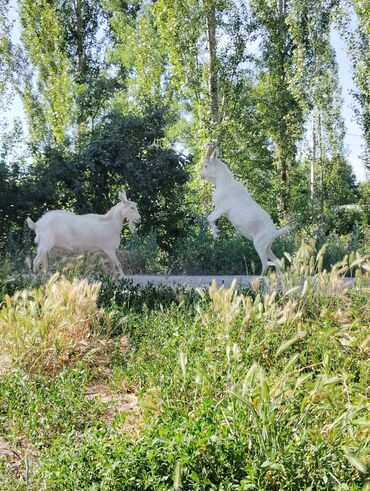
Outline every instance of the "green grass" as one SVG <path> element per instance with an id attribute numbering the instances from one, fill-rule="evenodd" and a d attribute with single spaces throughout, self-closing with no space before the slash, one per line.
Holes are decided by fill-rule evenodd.
<path id="1" fill-rule="evenodd" d="M 0 441 L 19 454 L 18 458 L 0 451 L 0 490 L 11 490 L 191 490 L 367 490 L 369 429 L 368 418 L 369 340 L 370 311 L 368 263 L 359 257 L 352 258 L 352 270 L 358 269 L 355 288 L 344 289 L 340 279 L 348 270 L 348 258 L 329 273 L 321 272 L 322 254 L 312 262 L 306 249 L 300 251 L 291 268 L 279 278 L 279 292 L 263 291 L 256 287 L 248 292 L 210 288 L 207 293 L 134 286 L 128 282 L 115 284 L 104 278 L 98 297 L 92 288 L 96 311 L 103 309 L 112 324 L 109 329 L 96 330 L 92 323 L 93 338 L 114 345 L 103 365 L 99 357 L 59 364 L 51 370 L 49 364 L 41 363 L 38 372 L 14 361 L 0 378 Z M 113 410 L 115 398 L 135 393 L 139 407 L 131 411 Z M 87 397 L 86 392 L 95 385 L 105 397 Z M 308 275 L 315 276 L 300 289 Z M 62 280 L 61 289 L 65 293 L 67 280 Z M 58 332 L 59 322 L 52 326 Z M 94 313 L 89 301 L 89 314 Z"/>

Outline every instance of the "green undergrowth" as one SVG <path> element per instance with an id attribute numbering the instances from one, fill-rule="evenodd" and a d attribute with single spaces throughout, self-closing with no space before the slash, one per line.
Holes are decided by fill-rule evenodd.
<path id="1" fill-rule="evenodd" d="M 109 360 L 97 358 L 76 362 L 76 355 L 51 372 L 48 364 L 41 364 L 39 371 L 30 371 L 14 362 L 7 370 L 3 369 L 0 380 L 0 444 L 8 450 L 0 455 L 0 490 L 7 490 L 208 490 L 367 490 L 369 429 L 368 422 L 369 336 L 369 262 L 357 256 L 348 266 L 348 258 L 329 273 L 321 271 L 322 255 L 312 261 L 305 250 L 292 259 L 294 265 L 279 278 L 270 277 L 264 285 L 256 284 L 248 291 L 211 287 L 206 291 L 173 290 L 165 288 L 135 287 L 129 282 L 116 283 L 103 278 L 98 294 L 92 289 L 99 321 L 89 322 L 84 329 L 84 342 L 104 342 L 110 346 Z M 112 411 L 118 397 L 136 396 L 138 405 L 130 410 L 123 408 Z M 341 280 L 349 266 L 355 271 L 356 279 L 353 288 L 347 288 Z M 2 307 L 2 318 L 15 307 L 9 299 Z M 59 321 L 54 325 L 49 319 L 47 329 L 62 330 L 66 327 Z M 104 315 L 110 319 L 111 329 L 102 329 L 101 320 Z M 87 397 L 93 387 L 105 397 Z M 58 289 L 59 280 L 55 280 L 53 288 Z M 67 280 L 61 279 L 64 292 Z"/>

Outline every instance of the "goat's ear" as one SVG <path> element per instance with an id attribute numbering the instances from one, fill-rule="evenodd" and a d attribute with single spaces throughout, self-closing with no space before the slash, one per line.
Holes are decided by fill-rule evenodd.
<path id="1" fill-rule="evenodd" d="M 118 193 L 119 200 L 123 202 L 127 202 L 128 200 L 126 194 L 126 193 L 124 190 Z"/>

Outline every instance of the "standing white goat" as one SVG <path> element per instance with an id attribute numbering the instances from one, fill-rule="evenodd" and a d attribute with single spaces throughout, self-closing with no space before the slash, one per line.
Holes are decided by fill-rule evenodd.
<path id="1" fill-rule="evenodd" d="M 255 202 L 246 188 L 234 178 L 227 166 L 218 158 L 219 153 L 217 147 L 211 146 L 208 151 L 204 161 L 201 173 L 202 178 L 211 182 L 214 184 L 214 192 L 213 199 L 214 209 L 207 219 L 214 237 L 217 237 L 219 230 L 216 225 L 216 221 L 222 216 L 226 216 L 238 232 L 247 239 L 252 241 L 260 258 L 262 265 L 262 275 L 266 273 L 268 266 L 268 261 L 272 261 L 278 268 L 278 259 L 273 253 L 271 247 L 273 241 L 282 235 L 289 232 L 290 227 L 286 226 L 280 229 L 276 228 L 270 216 L 259 204 Z"/>
<path id="2" fill-rule="evenodd" d="M 128 200 L 125 191 L 118 194 L 120 202 L 114 206 L 105 215 L 93 214 L 77 215 L 72 212 L 60 210 L 46 212 L 36 223 L 27 217 L 27 225 L 36 232 L 35 242 L 37 246 L 37 255 L 34 260 L 33 265 L 34 273 L 38 272 L 41 264 L 46 272 L 48 266 L 47 255 L 54 247 L 72 251 L 80 250 L 85 252 L 96 251 L 103 251 L 108 256 L 114 271 L 115 267 L 123 277 L 123 270 L 115 252 L 119 246 L 123 221 L 127 218 L 130 231 L 134 230 L 134 224 L 140 223 L 141 218 L 135 203 Z"/>

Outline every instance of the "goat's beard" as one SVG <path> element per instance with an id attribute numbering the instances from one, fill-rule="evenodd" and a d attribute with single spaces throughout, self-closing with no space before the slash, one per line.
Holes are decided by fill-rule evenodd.
<path id="1" fill-rule="evenodd" d="M 134 233 L 136 229 L 136 227 L 133 221 L 129 220 L 128 221 L 128 227 L 131 233 Z"/>

